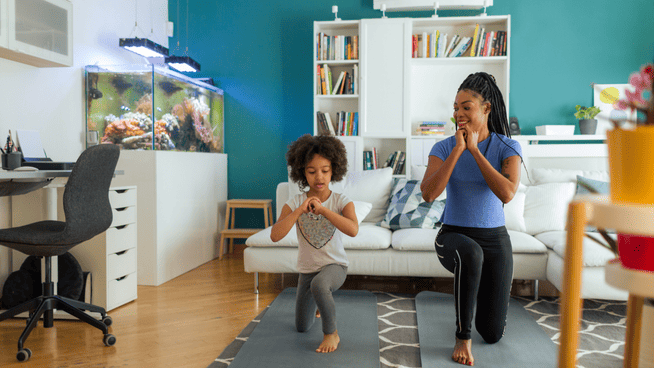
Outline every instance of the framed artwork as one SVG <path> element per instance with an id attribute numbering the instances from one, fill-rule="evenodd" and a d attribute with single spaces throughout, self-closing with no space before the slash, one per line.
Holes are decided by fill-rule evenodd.
<path id="1" fill-rule="evenodd" d="M 623 119 L 635 120 L 635 112 L 627 110 L 618 110 L 613 107 L 614 103 L 621 99 L 625 99 L 625 90 L 632 90 L 633 88 L 630 84 L 626 83 L 627 84 L 593 84 L 593 105 L 599 107 L 602 111 L 595 117 L 598 121 L 596 134 L 605 136 L 606 130 L 612 129 L 612 124 L 609 119 L 611 118 L 625 120 Z"/>

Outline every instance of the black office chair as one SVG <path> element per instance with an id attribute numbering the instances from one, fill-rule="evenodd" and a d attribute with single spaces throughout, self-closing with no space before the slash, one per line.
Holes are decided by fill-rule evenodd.
<path id="1" fill-rule="evenodd" d="M 0 244 L 31 256 L 45 257 L 45 281 L 42 285 L 43 295 L 8 310 L 0 315 L 0 322 L 24 312 L 29 311 L 27 326 L 18 340 L 17 360 L 26 362 L 32 355 L 31 351 L 22 346 L 42 315 L 44 328 L 53 327 L 53 309 L 62 310 L 101 330 L 104 335 L 103 343 L 107 346 L 115 345 L 116 338 L 107 331 L 112 321 L 103 308 L 54 294 L 54 284 L 51 277 L 51 257 L 62 255 L 75 246 L 107 230 L 113 221 L 108 193 L 120 152 L 117 145 L 101 144 L 87 149 L 80 155 L 65 186 L 63 201 L 65 221 L 41 221 L 23 226 L 0 230 Z M 84 312 L 98 312 L 102 316 L 101 320 L 97 320 Z"/>

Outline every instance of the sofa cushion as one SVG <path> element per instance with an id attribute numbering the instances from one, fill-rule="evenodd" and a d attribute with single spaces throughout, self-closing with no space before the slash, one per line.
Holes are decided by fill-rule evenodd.
<path id="1" fill-rule="evenodd" d="M 427 166 L 425 165 L 412 165 L 411 168 L 411 180 L 423 180 L 424 176 Z M 445 199 L 446 199 L 446 190 L 445 190 L 434 200 L 438 200 L 441 201 Z"/>
<path id="2" fill-rule="evenodd" d="M 564 169 L 536 168 L 531 171 L 532 173 L 533 185 L 537 185 L 549 183 L 568 182 L 576 182 L 577 175 L 595 180 L 608 181 L 609 179 L 608 171 L 601 171 L 597 170 L 593 171 L 580 170 Z"/>
<path id="3" fill-rule="evenodd" d="M 364 201 L 372 204 L 372 208 L 370 212 L 363 221 L 370 222 L 378 222 L 382 221 L 386 213 L 393 181 L 392 174 L 392 168 L 383 168 L 383 169 L 349 172 L 344 180 L 343 191 L 341 192 L 353 201 Z"/>
<path id="4" fill-rule="evenodd" d="M 363 220 L 369 213 L 371 211 L 372 205 L 371 203 L 359 201 L 353 201 L 353 203 L 355 207 L 355 213 L 357 217 L 358 222 L 360 225 Z"/>
<path id="5" fill-rule="evenodd" d="M 606 195 L 610 193 L 610 189 L 609 182 L 605 181 L 595 180 L 591 179 L 578 175 L 577 176 L 577 183 L 576 194 L 586 194 L 593 193 L 587 188 L 589 187 L 593 189 L 598 194 L 604 194 Z M 590 231 L 597 232 L 597 228 L 593 226 L 587 226 L 585 230 Z M 611 230 L 607 230 L 607 232 L 614 232 Z"/>
<path id="6" fill-rule="evenodd" d="M 436 228 L 445 206 L 444 201 L 435 200 L 432 202 L 427 202 L 422 198 L 422 194 L 420 188 L 421 181 L 417 180 L 398 179 L 394 179 L 394 185 L 391 193 L 390 202 L 385 216 L 381 224 L 382 227 L 389 228 L 393 230 L 408 228 L 418 228 L 430 229 Z"/>
<path id="7" fill-rule="evenodd" d="M 583 243 L 583 253 L 582 255 L 584 267 L 592 267 L 603 266 L 610 260 L 616 258 L 616 255 L 607 247 L 603 246 L 584 236 Z M 537 234 L 535 238 L 541 241 L 548 248 L 553 250 L 560 257 L 565 258 L 565 252 L 567 236 L 565 231 L 551 231 Z M 592 236 L 601 240 L 601 237 L 596 233 L 591 233 Z M 610 234 L 610 236 L 615 239 L 618 237 L 614 234 Z"/>
<path id="8" fill-rule="evenodd" d="M 272 226 L 262 230 L 254 234 L 247 238 L 245 242 L 247 246 L 256 247 L 264 247 L 268 246 L 273 247 L 298 247 L 297 234 L 295 224 L 286 236 L 281 240 L 277 242 L 273 242 L 270 237 L 271 233 Z"/>
<path id="9" fill-rule="evenodd" d="M 547 247 L 543 243 L 532 236 L 520 231 L 508 230 L 509 235 L 511 240 L 512 248 L 512 253 L 516 254 L 519 253 L 527 253 L 532 254 L 543 253 L 543 254 L 547 252 Z"/>
<path id="10" fill-rule="evenodd" d="M 526 228 L 524 215 L 526 192 L 524 191 L 517 191 L 512 200 L 504 205 L 505 225 L 508 230 L 513 230 L 522 232 L 526 232 Z"/>
<path id="11" fill-rule="evenodd" d="M 342 236 L 344 247 L 346 249 L 388 249 L 391 245 L 391 230 L 383 228 L 373 223 L 364 223 L 359 226 L 359 230 L 357 236 L 353 238 L 348 236 Z"/>
<path id="12" fill-rule="evenodd" d="M 547 231 L 557 231 L 565 230 L 568 206 L 575 194 L 576 187 L 576 183 L 549 183 L 545 184 L 528 186 L 526 192 L 524 213 L 526 232 L 531 235 L 535 235 Z"/>
<path id="13" fill-rule="evenodd" d="M 392 236 L 392 245 L 393 249 L 405 251 L 435 251 L 434 245 L 435 239 L 438 233 L 439 229 L 421 229 L 413 228 L 411 229 L 401 229 L 393 231 Z"/>
<path id="14" fill-rule="evenodd" d="M 592 192 L 586 187 L 589 187 L 599 194 L 609 194 L 610 189 L 609 182 L 605 181 L 595 180 L 578 175 L 576 177 L 577 186 L 576 190 L 576 194 L 588 194 Z"/>

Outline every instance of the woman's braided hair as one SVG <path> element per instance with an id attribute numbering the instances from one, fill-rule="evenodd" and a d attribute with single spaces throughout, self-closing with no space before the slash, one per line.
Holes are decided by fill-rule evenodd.
<path id="1" fill-rule="evenodd" d="M 309 185 L 304 172 L 307 164 L 318 154 L 331 162 L 332 170 L 331 182 L 339 182 L 344 178 L 347 172 L 347 155 L 345 145 L 337 138 L 332 136 L 326 135 L 313 136 L 309 134 L 305 134 L 290 145 L 286 155 L 287 163 L 290 168 L 289 175 L 292 181 L 296 182 L 302 191 Z"/>
<path id="2" fill-rule="evenodd" d="M 478 72 L 469 75 L 460 86 L 457 92 L 464 90 L 469 91 L 478 95 L 482 98 L 483 102 L 488 102 L 492 105 L 487 124 L 489 131 L 501 134 L 511 138 L 504 99 L 499 89 L 493 76 L 484 72 Z"/>

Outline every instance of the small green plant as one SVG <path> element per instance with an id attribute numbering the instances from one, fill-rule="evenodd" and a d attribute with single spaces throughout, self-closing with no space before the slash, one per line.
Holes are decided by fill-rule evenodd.
<path id="1" fill-rule="evenodd" d="M 587 108 L 583 106 L 579 105 L 576 105 L 576 108 L 577 112 L 573 114 L 577 119 L 581 120 L 588 119 L 594 119 L 596 115 L 600 113 L 601 112 L 600 108 L 595 106 Z"/>

